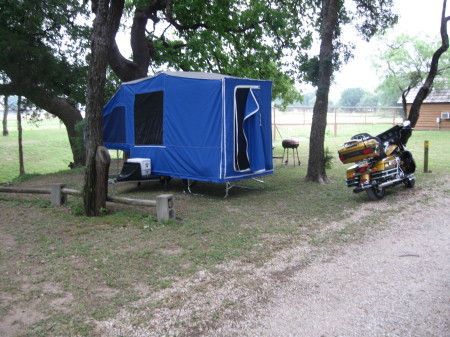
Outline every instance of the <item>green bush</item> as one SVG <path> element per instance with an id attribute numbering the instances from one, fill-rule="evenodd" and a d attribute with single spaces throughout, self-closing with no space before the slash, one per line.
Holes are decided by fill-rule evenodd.
<path id="1" fill-rule="evenodd" d="M 324 150 L 324 158 L 323 158 L 326 170 L 327 169 L 332 169 L 333 165 L 334 155 L 333 157 L 332 153 L 328 147 L 327 146 Z"/>

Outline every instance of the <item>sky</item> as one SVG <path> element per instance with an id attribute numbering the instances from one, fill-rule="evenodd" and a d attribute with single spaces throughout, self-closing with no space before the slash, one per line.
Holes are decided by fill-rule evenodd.
<path id="1" fill-rule="evenodd" d="M 400 15 L 399 22 L 392 31 L 388 32 L 389 35 L 404 33 L 414 36 L 427 35 L 438 40 L 440 36 L 440 20 L 443 0 L 394 0 L 394 12 Z M 376 53 L 379 42 L 374 39 L 368 43 L 355 36 L 353 41 L 357 46 L 354 52 L 355 57 L 347 64 L 342 67 L 339 73 L 335 74 L 335 81 L 331 89 L 330 95 L 331 99 L 340 97 L 340 93 L 347 88 L 363 88 L 370 91 L 374 89 L 379 82 L 379 78 L 371 66 L 371 59 Z"/>

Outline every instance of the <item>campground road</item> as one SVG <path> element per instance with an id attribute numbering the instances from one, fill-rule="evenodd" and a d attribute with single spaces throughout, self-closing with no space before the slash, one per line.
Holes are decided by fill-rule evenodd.
<path id="1" fill-rule="evenodd" d="M 312 264 L 296 273 L 285 285 L 275 292 L 270 304 L 263 310 L 248 317 L 244 320 L 225 324 L 220 330 L 210 334 L 217 336 L 326 337 L 343 336 L 347 337 L 384 336 L 450 337 L 450 199 L 448 189 L 442 198 L 437 198 L 431 205 L 408 212 L 404 212 L 402 217 L 388 229 L 377 233 L 375 238 L 361 244 L 353 244 L 341 255 L 326 261 Z"/>

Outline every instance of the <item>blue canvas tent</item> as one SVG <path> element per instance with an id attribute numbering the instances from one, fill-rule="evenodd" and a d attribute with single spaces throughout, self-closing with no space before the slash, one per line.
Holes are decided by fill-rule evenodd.
<path id="1" fill-rule="evenodd" d="M 131 158 L 151 158 L 151 174 L 193 180 L 217 182 L 226 182 L 250 178 L 273 173 L 271 129 L 271 81 L 246 79 L 214 74 L 187 72 L 165 72 L 152 77 L 124 83 L 105 106 L 103 113 L 103 131 L 104 143 L 107 148 L 122 150 L 129 153 Z"/>

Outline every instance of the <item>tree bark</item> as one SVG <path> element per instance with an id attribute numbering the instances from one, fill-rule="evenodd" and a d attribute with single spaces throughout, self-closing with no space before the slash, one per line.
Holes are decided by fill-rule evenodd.
<path id="1" fill-rule="evenodd" d="M 4 97 L 4 109 L 2 125 L 3 127 L 3 136 L 8 136 L 9 134 L 8 128 L 7 125 L 7 118 L 9 109 L 8 102 L 8 97 L 6 94 Z"/>
<path id="2" fill-rule="evenodd" d="M 440 29 L 441 39 L 442 42 L 440 47 L 437 49 L 433 55 L 428 75 L 424 83 L 417 93 L 415 98 L 410 109 L 408 119 L 411 123 L 411 126 L 414 127 L 419 119 L 421 105 L 426 98 L 428 96 L 432 89 L 433 82 L 438 72 L 438 67 L 439 59 L 444 52 L 448 50 L 449 46 L 449 39 L 447 31 L 447 24 L 450 18 L 445 16 L 446 8 L 446 0 L 444 0 L 441 18 L 441 25 Z"/>
<path id="3" fill-rule="evenodd" d="M 326 172 L 324 158 L 324 141 L 327 122 L 328 100 L 329 93 L 333 71 L 333 38 L 335 30 L 337 26 L 339 4 L 337 0 L 324 0 L 322 3 L 322 14 L 321 41 L 319 57 L 319 71 L 318 86 L 316 96 L 316 101 L 313 110 L 313 117 L 310 136 L 309 157 L 306 180 L 319 183 L 323 183 L 329 181 Z"/>
<path id="4" fill-rule="evenodd" d="M 98 151 L 103 151 L 98 149 L 103 143 L 102 126 L 102 111 L 104 103 L 104 88 L 106 80 L 106 70 L 108 58 L 108 54 L 111 44 L 111 38 L 114 30 L 119 24 L 123 9 L 124 4 L 124 0 L 92 0 L 92 7 L 95 14 L 92 37 L 91 50 L 91 58 L 89 70 L 86 112 L 87 123 L 86 136 L 86 164 L 83 193 L 84 211 L 87 216 L 98 216 L 101 212 L 99 205 L 106 205 L 107 190 L 103 186 L 103 182 L 104 177 L 99 177 L 97 174 L 105 169 L 97 166 L 96 157 Z M 104 161 L 99 160 L 99 165 L 103 165 Z"/>
<path id="5" fill-rule="evenodd" d="M 25 174 L 24 163 L 23 149 L 22 142 L 22 134 L 21 113 L 21 96 L 18 97 L 17 108 L 17 119 L 18 139 L 19 159 L 19 175 L 23 175 Z"/>

